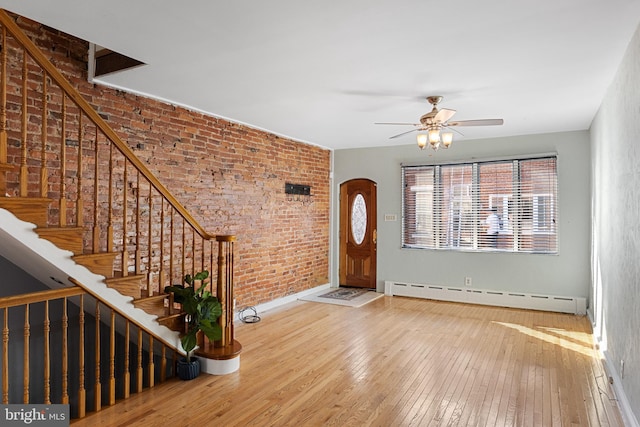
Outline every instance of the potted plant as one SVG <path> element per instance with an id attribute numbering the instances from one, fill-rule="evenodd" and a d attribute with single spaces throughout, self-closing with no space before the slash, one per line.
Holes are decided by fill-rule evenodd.
<path id="1" fill-rule="evenodd" d="M 188 273 L 184 279 L 185 285 L 173 285 L 165 288 L 165 293 L 174 293 L 174 302 L 180 303 L 186 319 L 187 331 L 181 337 L 181 345 L 187 356 L 178 360 L 177 375 L 182 379 L 193 379 L 200 373 L 200 364 L 198 359 L 191 356 L 197 344 L 197 335 L 200 330 L 211 341 L 220 340 L 222 335 L 221 328 L 217 321 L 222 313 L 221 303 L 206 289 L 209 272 L 203 271 L 192 276 Z M 196 289 L 198 281 L 201 285 Z"/>

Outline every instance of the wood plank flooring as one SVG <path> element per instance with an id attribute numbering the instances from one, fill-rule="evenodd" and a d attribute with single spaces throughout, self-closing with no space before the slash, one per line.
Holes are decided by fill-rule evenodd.
<path id="1" fill-rule="evenodd" d="M 553 313 L 469 305 L 386 296 L 360 308 L 298 301 L 262 315 L 261 323 L 237 325 L 236 337 L 243 345 L 240 371 L 226 376 L 203 375 L 190 382 L 172 380 L 73 424 L 79 426 L 454 426 L 623 426 L 622 422 L 598 355 L 593 349 L 590 326 L 587 317 Z"/>

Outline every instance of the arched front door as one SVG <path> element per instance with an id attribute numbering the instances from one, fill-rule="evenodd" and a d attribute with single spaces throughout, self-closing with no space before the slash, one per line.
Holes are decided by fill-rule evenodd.
<path id="1" fill-rule="evenodd" d="M 341 184 L 340 189 L 340 247 L 339 280 L 340 286 L 358 287 L 376 289 L 377 221 L 376 212 L 376 185 L 373 181 L 366 179 L 354 179 Z"/>

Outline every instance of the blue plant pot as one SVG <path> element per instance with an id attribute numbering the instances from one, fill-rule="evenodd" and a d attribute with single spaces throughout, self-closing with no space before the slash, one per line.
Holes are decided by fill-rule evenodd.
<path id="1" fill-rule="evenodd" d="M 200 373 L 201 368 L 199 359 L 195 357 L 191 357 L 191 361 L 187 362 L 186 358 L 180 358 L 177 362 L 176 372 L 178 377 L 183 380 L 191 380 L 197 377 Z"/>

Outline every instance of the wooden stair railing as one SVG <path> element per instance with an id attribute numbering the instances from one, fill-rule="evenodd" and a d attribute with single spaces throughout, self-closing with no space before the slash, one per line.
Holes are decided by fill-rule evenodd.
<path id="1" fill-rule="evenodd" d="M 174 376 L 176 352 L 143 328 L 122 317 L 105 302 L 96 299 L 79 286 L 71 287 L 0 298 L 0 314 L 2 321 L 2 404 L 21 403 L 69 404 L 72 418 L 83 418 L 88 412 L 99 411 L 105 405 L 110 406 L 121 400 Z M 58 335 L 61 339 L 51 340 Z"/>
<path id="2" fill-rule="evenodd" d="M 178 330 L 182 326 L 178 315 L 171 313 L 163 291 L 166 286 L 181 282 L 185 274 L 205 270 L 224 279 L 223 293 L 217 295 L 226 310 L 221 321 L 225 339 L 218 346 L 225 346 L 234 342 L 231 321 L 233 314 L 233 270 L 226 267 L 219 268 L 220 257 L 216 258 L 216 236 L 209 234 L 154 175 L 98 113 L 51 63 L 4 10 L 0 9 L 1 40 L 0 69 L 0 207 L 11 211 L 19 218 L 36 224 L 40 236 L 74 253 L 74 260 L 106 278 L 107 285 L 133 297 L 135 305 L 160 317 L 159 322 Z M 218 245 L 233 251 L 233 236 L 218 236 Z"/>

